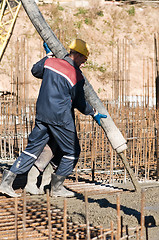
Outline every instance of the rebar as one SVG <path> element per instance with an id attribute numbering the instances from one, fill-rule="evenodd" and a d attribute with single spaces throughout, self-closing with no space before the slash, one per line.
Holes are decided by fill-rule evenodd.
<path id="1" fill-rule="evenodd" d="M 42 198 L 36 198 L 29 195 L 24 194 L 19 198 L 10 198 L 8 199 L 4 196 L 0 196 L 0 235 L 2 240 L 7 239 L 13 240 L 18 239 L 44 239 L 63 239 L 67 240 L 74 239 L 85 239 L 87 235 L 87 239 L 107 239 L 107 238 L 119 240 L 126 239 L 127 234 L 123 226 L 121 229 L 120 208 L 120 201 L 118 193 L 117 196 L 117 227 L 115 230 L 113 221 L 110 222 L 110 226 L 106 229 L 101 226 L 94 226 L 90 225 L 89 220 L 89 210 L 88 194 L 92 194 L 85 191 L 83 194 L 85 198 L 86 223 L 84 224 L 73 223 L 69 218 L 69 216 L 67 213 L 67 207 L 66 198 L 64 201 L 63 209 L 58 208 L 53 205 L 50 201 L 48 194 Z M 130 236 L 137 236 L 133 239 L 141 239 L 142 235 L 141 231 L 144 227 L 144 223 L 142 219 L 144 218 L 144 213 L 143 211 L 145 202 L 142 196 L 141 199 L 141 227 L 138 226 L 133 228 L 128 227 L 127 232 L 131 232 Z"/>

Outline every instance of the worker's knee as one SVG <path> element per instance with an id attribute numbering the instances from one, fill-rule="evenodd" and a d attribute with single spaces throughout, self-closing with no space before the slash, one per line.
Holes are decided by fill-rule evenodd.
<path id="1" fill-rule="evenodd" d="M 57 175 L 66 176 L 70 175 L 73 171 L 74 167 L 75 167 L 78 161 L 78 157 L 64 156 L 63 156 L 61 160 L 60 164 L 56 172 Z"/>
<path id="2" fill-rule="evenodd" d="M 35 165 L 39 170 L 43 172 L 46 167 L 53 157 L 53 153 L 51 149 L 48 145 L 46 145 L 43 150 L 39 157 L 38 158 L 35 163 Z"/>

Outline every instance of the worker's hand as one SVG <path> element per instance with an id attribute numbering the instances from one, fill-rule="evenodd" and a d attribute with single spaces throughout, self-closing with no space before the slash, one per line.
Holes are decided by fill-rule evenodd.
<path id="1" fill-rule="evenodd" d="M 51 52 L 51 51 L 48 46 L 46 42 L 44 42 L 43 45 L 45 52 L 46 50 L 46 54 L 52 53 Z"/>
<path id="2" fill-rule="evenodd" d="M 93 117 L 96 122 L 97 122 L 99 126 L 101 126 L 100 121 L 101 118 L 107 118 L 107 115 L 99 114 L 101 113 L 96 112 Z"/>

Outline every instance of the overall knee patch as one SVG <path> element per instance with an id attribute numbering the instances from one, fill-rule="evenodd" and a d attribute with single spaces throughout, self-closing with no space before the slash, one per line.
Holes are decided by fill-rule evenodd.
<path id="1" fill-rule="evenodd" d="M 73 170 L 76 165 L 78 161 L 78 157 L 76 157 L 68 156 L 64 155 L 61 160 L 60 164 L 56 172 L 57 175 L 66 176 L 70 175 L 73 171 Z"/>

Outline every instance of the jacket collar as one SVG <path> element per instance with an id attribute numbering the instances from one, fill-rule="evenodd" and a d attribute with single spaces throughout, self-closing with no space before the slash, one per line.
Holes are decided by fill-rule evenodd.
<path id="1" fill-rule="evenodd" d="M 82 71 L 80 69 L 75 63 L 69 56 L 69 54 L 67 55 L 62 59 L 66 61 L 76 69 L 80 71 Z"/>

